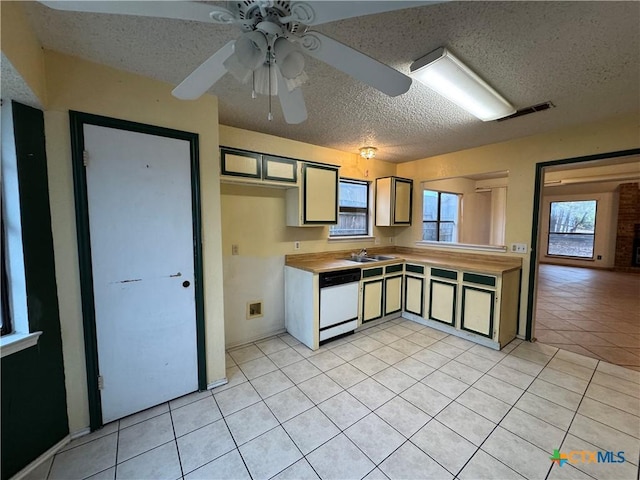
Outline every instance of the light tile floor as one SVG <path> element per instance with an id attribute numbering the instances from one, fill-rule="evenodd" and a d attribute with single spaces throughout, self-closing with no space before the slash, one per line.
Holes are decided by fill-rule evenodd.
<path id="1" fill-rule="evenodd" d="M 535 336 L 539 342 L 640 371 L 640 275 L 636 274 L 555 265 L 541 264 L 538 276 L 538 288 Z"/>
<path id="2" fill-rule="evenodd" d="M 640 373 L 544 344 L 515 341 L 499 352 L 402 319 L 396 319 L 335 341 L 314 352 L 286 334 L 228 351 L 228 384 L 210 391 L 195 393 L 110 424 L 73 442 L 29 478 L 70 479 L 327 479 L 484 479 L 637 478 L 640 449 Z M 550 459 L 553 450 L 624 451 L 625 463 L 553 465 Z"/>

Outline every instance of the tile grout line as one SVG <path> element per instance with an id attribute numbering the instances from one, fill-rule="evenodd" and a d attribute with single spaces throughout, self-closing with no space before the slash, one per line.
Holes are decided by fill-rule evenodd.
<path id="1" fill-rule="evenodd" d="M 534 376 L 534 380 L 530 383 L 526 390 L 525 388 L 518 398 L 510 407 L 500 420 L 495 426 L 492 430 L 480 444 L 474 456 L 477 452 L 477 451 L 482 449 L 482 446 L 489 438 L 501 424 L 502 422 L 510 412 L 510 411 L 514 409 L 516 404 L 528 390 L 528 389 L 538 377 L 543 370 L 553 357 L 553 355 L 545 364 L 538 374 Z M 541 450 L 543 449 L 526 439 L 521 437 L 515 433 L 509 430 L 504 427 L 501 427 L 502 428 L 510 433 L 515 436 L 535 447 Z M 486 454 L 490 456 L 510 469 L 519 474 L 520 473 L 505 463 L 501 460 L 495 457 L 488 452 L 481 450 Z M 467 461 L 458 474 L 463 471 L 466 466 L 471 460 L 473 457 L 472 455 Z M 512 349 L 507 356 L 512 353 L 516 349 Z M 484 415 L 477 413 L 485 418 L 487 418 L 483 416 Z M 537 416 L 531 415 L 537 418 Z M 523 371 L 519 373 L 524 373 Z M 502 362 L 502 360 L 499 362 L 498 363 Z M 555 354 L 557 351 L 554 354 L 555 357 Z M 533 363 L 535 362 L 530 362 Z M 515 370 L 518 371 L 520 370 Z"/>
<path id="2" fill-rule="evenodd" d="M 178 438 L 175 429 L 175 425 L 173 417 L 173 410 L 169 401 L 167 404 L 169 410 L 168 412 L 170 417 L 173 434 L 174 437 L 173 440 L 178 458 L 178 463 L 180 468 L 181 478 L 184 478 L 185 473 L 183 468 L 181 455 L 177 440 Z M 194 401 L 190 403 L 195 403 Z M 186 404 L 185 406 L 190 404 Z"/>
<path id="3" fill-rule="evenodd" d="M 560 443 L 559 448 L 564 444 L 575 419 L 578 414 L 578 411 L 586 395 L 586 392 L 591 382 L 599 364 L 599 360 L 595 367 L 584 391 L 568 426 L 566 431 Z M 544 480 L 548 480 L 548 478 L 551 473 L 553 467 L 553 463 L 552 463 Z M 593 478 L 591 475 L 579 469 L 578 470 Z"/>
<path id="4" fill-rule="evenodd" d="M 323 443 L 315 448 L 306 455 L 302 454 L 301 450 L 300 452 L 305 460 L 306 460 L 306 456 L 320 448 L 327 443 L 335 438 L 339 435 L 342 434 L 346 437 L 348 441 L 354 445 L 359 451 L 361 451 L 364 456 L 371 461 L 370 457 L 368 457 L 366 453 L 355 443 L 353 442 L 345 432 L 346 428 L 344 430 L 337 425 L 335 423 L 330 417 L 326 416 L 326 415 L 319 406 L 320 404 L 316 403 L 307 396 L 308 399 L 313 403 L 314 407 L 319 409 L 322 414 L 338 429 L 341 432 L 327 440 Z M 395 450 L 385 457 L 382 461 L 377 464 L 372 462 L 374 464 L 374 468 L 369 472 L 368 471 L 367 475 L 377 468 L 391 455 L 407 442 L 410 442 L 410 438 L 406 438 L 403 434 L 397 431 L 393 426 L 388 424 L 385 420 L 381 418 L 376 414 L 374 410 L 371 410 L 368 406 L 363 404 L 369 411 L 369 413 L 352 424 L 347 427 L 347 429 L 358 423 L 360 421 L 371 414 L 375 414 L 377 418 L 380 418 L 385 424 L 389 425 L 392 429 L 400 434 L 405 440 L 402 444 L 398 446 Z M 374 373 L 373 375 L 369 375 L 365 372 L 362 372 L 362 371 L 358 369 L 360 371 L 368 378 L 366 378 L 349 387 L 350 388 L 363 382 L 367 380 L 368 379 L 370 379 L 377 383 L 385 388 L 388 388 L 376 380 L 373 376 L 374 375 L 379 372 Z M 361 403 L 360 400 L 348 391 L 348 389 L 342 387 L 342 385 L 338 384 L 342 389 L 342 391 L 325 399 L 321 402 L 319 403 L 323 403 L 340 394 L 344 392 L 348 393 L 350 395 L 357 401 Z M 339 367 L 342 365 L 346 364 L 350 364 L 350 362 L 345 360 L 345 363 L 344 363 L 333 368 L 325 371 L 321 371 L 321 374 L 324 374 L 334 382 L 336 382 L 327 375 L 327 372 Z M 278 420 L 279 424 L 287 434 L 294 444 L 298 449 L 299 451 L 299 448 L 293 439 L 291 438 L 286 429 L 280 421 L 281 420 L 275 419 Z M 378 408 L 379 408 L 390 401 L 394 398 L 400 396 L 400 394 L 396 394 L 393 390 L 394 396 L 386 402 L 379 406 Z M 427 454 L 429 453 L 422 451 L 431 458 L 443 468 L 448 471 L 447 469 L 434 459 L 430 456 Z M 416 381 L 415 385 L 423 380 L 430 375 L 431 374 L 429 374 Z M 288 421 L 310 410 L 311 409 L 308 409 L 303 412 L 302 412 L 295 416 L 290 419 L 286 420 Z M 424 428 L 430 421 L 434 419 L 435 418 L 428 414 L 430 418 L 430 420 L 424 425 L 420 428 Z M 415 407 L 419 409 L 420 411 L 424 411 L 415 405 L 414 405 L 409 401 L 405 399 L 407 401 Z M 259 436 L 263 435 L 269 431 L 271 431 L 278 427 L 275 427 L 260 435 Z M 393 366 L 393 364 L 387 364 L 387 366 L 385 369 Z M 412 442 L 411 443 L 417 448 L 421 451 L 423 450 L 418 447 Z M 269 407 L 265 401 L 265 404 L 270 411 L 272 410 Z M 389 346 L 389 344 L 384 344 L 383 342 L 383 347 L 379 347 L 382 348 L 385 346 Z M 315 470 L 308 460 L 307 461 L 315 472 Z M 294 384 L 295 388 L 299 384 Z M 280 372 L 282 373 L 286 376 L 285 372 Z M 384 362 L 382 363 L 387 363 L 380 359 L 378 359 Z M 454 359 L 449 359 L 450 362 Z M 252 381 L 248 379 L 249 383 Z M 302 393 L 306 395 L 303 390 Z M 264 402 L 265 398 L 261 400 Z M 413 378 L 415 381 L 415 377 L 410 377 Z M 331 352 L 331 349 L 327 350 Z M 427 347 L 423 347 L 422 349 L 426 348 Z M 411 388 L 410 386 L 406 389 Z M 318 368 L 315 364 L 314 367 L 315 365 L 317 369 Z M 358 368 L 354 366 L 354 368 L 356 368 L 357 369 Z M 352 342 L 348 342 L 346 343 L 350 343 Z M 409 358 L 409 356 L 406 357 Z M 436 343 L 438 342 L 433 342 Z M 366 352 L 369 353 L 371 352 Z M 255 377 L 258 378 L 260 377 Z M 316 377 L 311 377 L 314 378 Z M 303 383 L 305 382 L 300 382 Z M 440 393 L 442 392 L 437 392 Z M 249 407 L 244 407 L 247 408 Z"/>

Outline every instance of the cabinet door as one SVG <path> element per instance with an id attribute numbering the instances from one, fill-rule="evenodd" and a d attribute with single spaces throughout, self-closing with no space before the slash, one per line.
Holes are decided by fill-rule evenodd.
<path id="1" fill-rule="evenodd" d="M 226 176 L 231 176 L 255 179 L 261 179 L 261 171 L 262 163 L 260 154 L 229 149 L 221 149 L 221 175 Z"/>
<path id="2" fill-rule="evenodd" d="M 377 319 L 382 317 L 383 307 L 383 279 L 381 279 L 363 282 L 362 301 L 362 323 Z"/>
<path id="3" fill-rule="evenodd" d="M 412 181 L 401 179 L 395 179 L 394 198 L 393 223 L 396 225 L 411 225 L 412 185 Z"/>
<path id="4" fill-rule="evenodd" d="M 306 224 L 336 224 L 338 216 L 338 168 L 325 166 L 309 164 L 303 165 L 303 222 Z"/>
<path id="5" fill-rule="evenodd" d="M 385 292 L 384 313 L 387 315 L 400 311 L 402 306 L 402 275 L 385 278 L 384 287 L 385 285 Z"/>
<path id="6" fill-rule="evenodd" d="M 494 307 L 495 303 L 495 291 L 463 285 L 462 290 L 461 327 L 462 329 L 491 338 L 493 337 Z"/>
<path id="7" fill-rule="evenodd" d="M 439 321 L 453 326 L 455 323 L 455 319 L 457 291 L 457 284 L 430 279 L 429 317 L 430 319 Z"/>
<path id="8" fill-rule="evenodd" d="M 424 293 L 424 278 L 416 277 L 407 275 L 405 278 L 405 301 L 404 310 L 410 313 L 423 317 Z"/>
<path id="9" fill-rule="evenodd" d="M 296 160 L 269 156 L 264 155 L 263 158 L 263 180 L 291 183 L 297 183 L 297 164 Z"/>

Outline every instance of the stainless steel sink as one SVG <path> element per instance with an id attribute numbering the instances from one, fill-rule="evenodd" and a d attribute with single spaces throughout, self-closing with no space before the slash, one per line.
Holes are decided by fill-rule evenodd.
<path id="1" fill-rule="evenodd" d="M 347 260 L 359 263 L 366 263 L 379 261 L 390 260 L 396 258 L 392 256 L 376 255 L 372 255 L 370 256 L 355 256 L 347 258 Z"/>
<path id="2" fill-rule="evenodd" d="M 355 257 L 350 257 L 345 260 L 348 260 L 353 262 L 362 263 L 366 263 L 378 261 L 377 259 L 369 257 L 359 256 L 353 256 Z"/>
<path id="3" fill-rule="evenodd" d="M 377 261 L 390 260 L 397 258 L 393 256 L 377 255 L 372 255 L 367 258 L 371 258 Z"/>

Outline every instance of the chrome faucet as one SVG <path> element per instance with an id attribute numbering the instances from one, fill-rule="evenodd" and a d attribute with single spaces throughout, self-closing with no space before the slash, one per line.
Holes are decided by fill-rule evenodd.
<path id="1" fill-rule="evenodd" d="M 360 257 L 365 257 L 367 256 L 367 252 L 366 248 L 362 248 L 358 253 L 357 256 Z"/>

